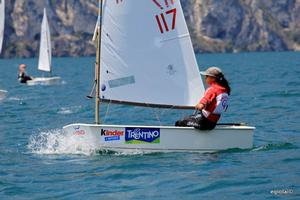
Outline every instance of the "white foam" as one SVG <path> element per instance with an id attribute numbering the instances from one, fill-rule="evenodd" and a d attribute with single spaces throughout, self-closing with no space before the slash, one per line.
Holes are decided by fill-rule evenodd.
<path id="1" fill-rule="evenodd" d="M 8 100 L 15 101 L 21 101 L 22 99 L 23 98 L 15 97 L 12 97 L 8 98 Z"/>
<path id="2" fill-rule="evenodd" d="M 123 150 L 123 151 L 121 150 L 114 152 L 114 155 L 121 156 L 132 156 L 141 155 L 154 154 L 151 152 L 144 151 L 136 149 L 134 150 Z"/>
<path id="3" fill-rule="evenodd" d="M 70 107 L 61 107 L 58 111 L 58 112 L 56 113 L 65 115 L 69 114 L 72 114 L 77 112 L 83 107 L 81 106 L 72 106 Z"/>
<path id="4" fill-rule="evenodd" d="M 37 134 L 31 136 L 29 139 L 28 149 L 33 153 L 38 154 L 72 154 L 91 155 L 95 154 L 97 149 L 97 144 L 93 141 L 88 138 L 84 138 L 74 137 L 74 135 L 68 135 L 64 133 L 62 129 L 58 129 L 54 130 L 44 131 Z"/>

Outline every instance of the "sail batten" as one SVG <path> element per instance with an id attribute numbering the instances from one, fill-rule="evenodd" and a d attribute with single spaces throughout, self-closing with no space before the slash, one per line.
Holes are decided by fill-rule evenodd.
<path id="1" fill-rule="evenodd" d="M 185 35 L 181 35 L 173 38 L 169 38 L 161 41 L 161 43 L 173 40 L 184 38 L 190 38 L 190 34 L 183 34 Z"/>
<path id="2" fill-rule="evenodd" d="M 51 42 L 50 31 L 47 17 L 46 10 L 44 7 L 44 11 L 43 18 L 41 28 L 41 36 L 40 43 L 39 58 L 38 69 L 42 71 L 50 72 L 51 70 L 51 61 L 52 57 Z"/>
<path id="3" fill-rule="evenodd" d="M 101 99 L 113 99 L 119 102 L 133 102 L 136 104 L 141 104 L 162 105 L 177 105 L 177 107 L 191 107 L 195 105 L 203 95 L 204 91 L 204 87 L 200 76 L 198 67 L 194 53 L 190 36 L 179 0 L 166 1 L 140 0 L 125 0 L 117 2 L 113 1 L 105 1 L 103 8 L 102 25 L 103 27 L 101 44 L 103 50 L 101 56 Z"/>
<path id="4" fill-rule="evenodd" d="M 0 53 L 2 52 L 2 48 L 4 36 L 4 32 L 5 20 L 5 0 L 0 0 Z"/>
<path id="5" fill-rule="evenodd" d="M 106 99 L 101 99 L 102 104 L 103 103 L 107 103 L 127 105 L 143 107 L 154 108 L 174 109 L 190 110 L 194 110 L 195 108 L 195 106 L 188 106 L 176 105 L 158 104 L 151 103 L 133 102 L 122 101 L 118 100 Z"/>

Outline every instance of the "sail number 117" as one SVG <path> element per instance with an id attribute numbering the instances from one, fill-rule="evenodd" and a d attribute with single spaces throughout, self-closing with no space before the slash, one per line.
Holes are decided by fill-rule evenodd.
<path id="1" fill-rule="evenodd" d="M 175 29 L 176 21 L 176 15 L 177 11 L 176 8 L 172 8 L 174 9 L 169 10 L 164 13 L 159 14 L 161 15 L 156 15 L 155 17 L 160 31 L 162 34 L 166 32 L 168 32 Z M 169 24 L 167 20 L 165 20 L 172 16 L 172 24 Z"/>

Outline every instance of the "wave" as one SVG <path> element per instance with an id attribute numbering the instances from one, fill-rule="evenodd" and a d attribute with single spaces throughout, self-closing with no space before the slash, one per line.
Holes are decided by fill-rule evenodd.
<path id="1" fill-rule="evenodd" d="M 73 106 L 69 107 L 62 107 L 56 112 L 59 114 L 68 115 L 66 114 L 71 114 L 79 112 L 82 107 L 83 106 Z"/>
<path id="2" fill-rule="evenodd" d="M 277 150 L 281 150 L 294 149 L 298 149 L 299 147 L 291 143 L 284 142 L 286 143 L 282 143 L 274 144 L 272 143 L 256 147 L 255 147 L 250 151 L 262 151 Z"/>
<path id="3" fill-rule="evenodd" d="M 8 100 L 11 101 L 21 101 L 26 100 L 24 98 L 16 97 L 9 97 Z"/>
<path id="4" fill-rule="evenodd" d="M 279 144 L 269 143 L 271 144 L 267 144 L 259 146 L 254 146 L 253 148 L 249 149 L 244 149 L 234 148 L 220 151 L 217 153 L 235 153 L 250 152 L 263 151 L 280 150 L 294 149 L 298 149 L 299 147 L 291 143 L 277 143 Z"/>
<path id="5" fill-rule="evenodd" d="M 134 150 L 127 150 L 125 151 L 121 150 L 117 151 L 105 149 L 98 149 L 95 153 L 99 155 L 108 155 L 125 156 L 134 156 L 139 155 L 137 156 L 144 155 L 152 155 L 161 154 L 163 153 L 155 152 L 148 152 L 141 150 L 136 149 Z"/>
<path id="6" fill-rule="evenodd" d="M 266 98 L 275 97 L 281 98 L 285 97 L 283 98 L 290 97 L 299 97 L 300 95 L 300 91 L 298 90 L 287 90 L 285 91 L 277 91 L 266 93 L 261 95 L 262 98 Z"/>

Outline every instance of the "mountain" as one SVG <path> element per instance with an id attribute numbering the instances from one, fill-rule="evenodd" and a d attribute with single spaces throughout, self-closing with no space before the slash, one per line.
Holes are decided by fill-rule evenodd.
<path id="1" fill-rule="evenodd" d="M 289 50 L 296 51 L 300 51 L 300 0 L 278 0 L 274 1 L 268 0 L 181 0 L 187 22 L 192 38 L 194 46 L 196 52 L 233 52 L 256 51 L 284 51 Z M 40 36 L 40 25 L 43 13 L 43 8 L 46 7 L 51 31 L 54 56 L 89 56 L 95 54 L 95 48 L 91 39 L 97 17 L 97 0 L 13 0 L 6 0 L 6 17 L 5 36 L 2 57 L 30 57 L 37 56 Z"/>
<path id="2" fill-rule="evenodd" d="M 287 50 L 300 51 L 300 0 L 209 0 L 190 0 L 183 4 L 188 24 L 190 28 L 196 51 L 203 52 L 230 52 L 253 51 L 285 51 Z"/>

